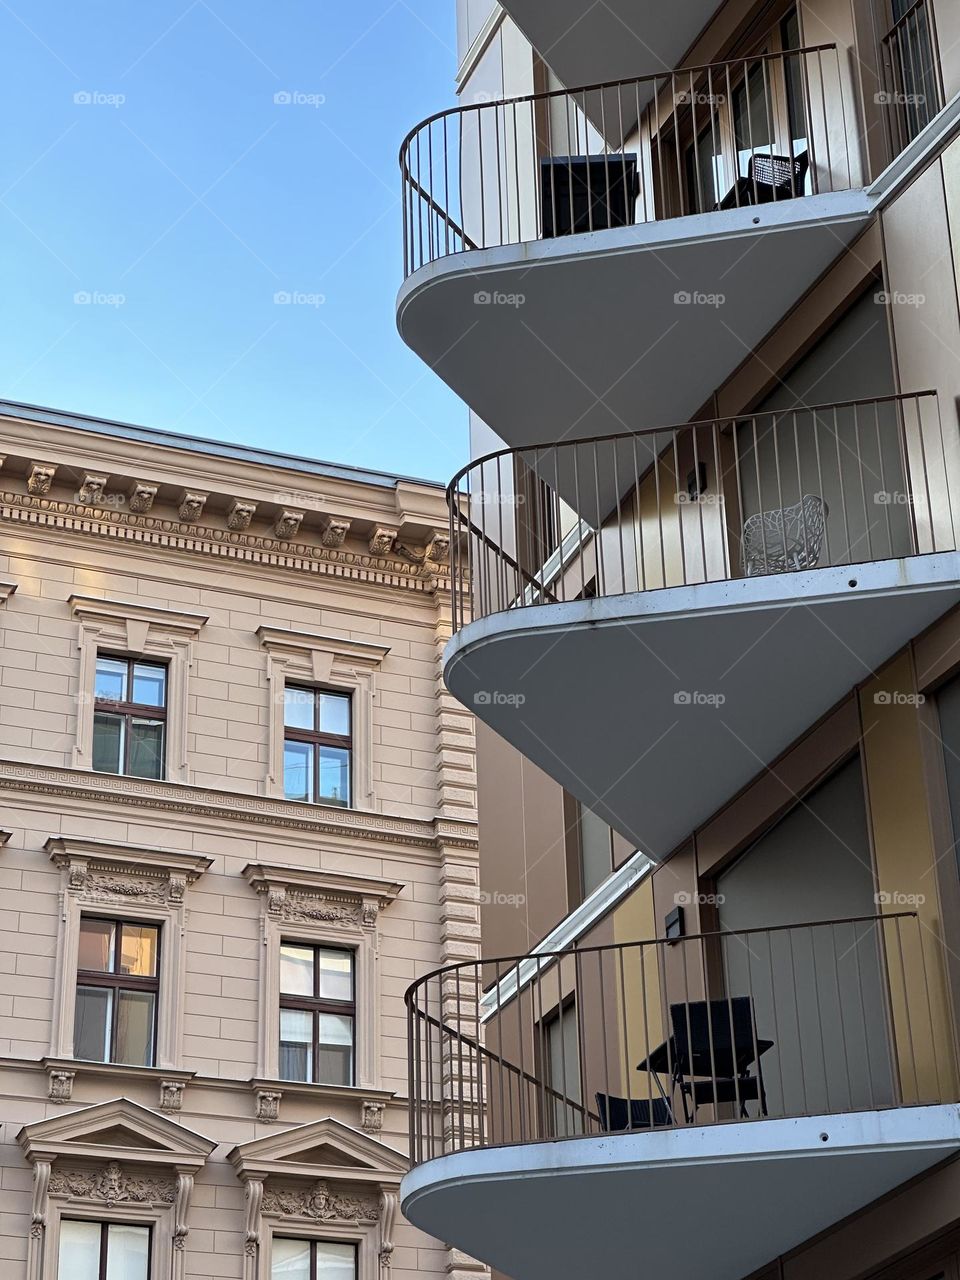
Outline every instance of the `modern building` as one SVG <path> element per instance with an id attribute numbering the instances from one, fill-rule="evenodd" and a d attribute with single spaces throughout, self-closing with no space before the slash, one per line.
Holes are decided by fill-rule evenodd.
<path id="1" fill-rule="evenodd" d="M 409 992 L 412 1160 L 400 1197 L 408 1219 L 514 1280 L 671 1275 L 675 1280 L 938 1279 L 960 1268 L 960 611 L 960 247 L 960 7 L 952 0 L 686 0 L 678 4 L 459 0 L 459 104 L 414 127 L 401 148 L 405 259 L 397 312 L 400 335 L 470 408 L 473 461 L 450 482 L 453 636 L 444 656 L 447 687 L 477 718 L 483 955 L 418 981 Z"/>
<path id="2" fill-rule="evenodd" d="M 403 1220 L 397 1192 L 408 1163 L 405 989 L 418 974 L 477 953 L 477 868 L 473 720 L 442 688 L 440 654 L 450 631 L 447 521 L 442 489 L 433 484 L 3 402 L 0 406 L 0 826 L 0 1019 L 0 1274 L 8 1280 L 398 1280 L 429 1274 L 465 1277 L 478 1266 Z"/>

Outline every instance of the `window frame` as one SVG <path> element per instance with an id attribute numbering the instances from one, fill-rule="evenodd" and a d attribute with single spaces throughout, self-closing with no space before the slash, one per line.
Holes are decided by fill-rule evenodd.
<path id="1" fill-rule="evenodd" d="M 129 1221 L 61 1213 L 59 1221 L 57 1258 L 56 1263 L 57 1280 L 69 1280 L 60 1276 L 60 1249 L 62 1242 L 63 1223 L 72 1222 L 93 1222 L 100 1227 L 100 1254 L 97 1280 L 107 1280 L 108 1275 L 107 1271 L 109 1252 L 109 1228 L 113 1226 L 140 1228 L 146 1230 L 148 1243 L 147 1248 L 147 1263 L 146 1280 L 152 1280 L 154 1272 L 154 1221 Z"/>
<path id="2" fill-rule="evenodd" d="M 106 915 L 80 910 L 79 930 L 81 932 L 84 920 L 110 924 L 115 930 L 114 967 L 112 971 L 81 970 L 77 956 L 75 996 L 80 987 L 101 987 L 115 992 L 110 1014 L 110 1057 L 106 1059 L 76 1059 L 85 1062 L 103 1062 L 110 1065 L 152 1067 L 156 1066 L 160 1017 L 160 977 L 162 970 L 164 943 L 162 921 Z M 155 995 L 154 1003 L 150 1061 L 142 1064 L 120 1063 L 116 1057 L 119 1002 L 118 996 L 121 991 L 148 991 Z M 157 928 L 155 971 L 154 976 L 124 975 L 119 971 L 122 931 L 127 926 L 134 928 L 143 926 Z"/>
<path id="3" fill-rule="evenodd" d="M 270 1280 L 273 1280 L 273 1243 L 280 1240 L 289 1240 L 309 1246 L 310 1256 L 309 1280 L 318 1280 L 317 1261 L 317 1250 L 319 1245 L 346 1245 L 352 1247 L 353 1253 L 353 1272 L 354 1280 L 358 1280 L 359 1275 L 360 1251 L 359 1241 L 355 1239 L 333 1239 L 329 1237 L 317 1237 L 298 1234 L 289 1234 L 286 1230 L 282 1229 L 273 1232 L 271 1242 L 271 1273 Z"/>
<path id="4" fill-rule="evenodd" d="M 305 743 L 312 747 L 312 767 L 309 793 L 306 798 L 290 797 L 294 802 L 336 806 L 348 809 L 354 808 L 355 786 L 354 771 L 354 698 L 351 691 L 322 685 L 310 685 L 291 680 L 285 682 L 283 692 L 284 721 L 283 725 L 284 767 L 283 789 L 286 798 L 286 778 L 285 749 L 288 741 Z M 321 753 L 319 748 L 327 746 L 346 751 L 348 759 L 347 798 L 344 802 L 320 795 Z M 348 720 L 350 732 L 346 735 L 331 734 L 320 729 L 321 695 L 328 695 L 345 701 L 348 709 Z M 286 694 L 293 691 L 310 695 L 313 713 L 313 728 L 308 730 L 286 725 Z"/>
<path id="5" fill-rule="evenodd" d="M 288 1082 L 351 1088 L 357 1085 L 357 977 L 358 959 L 357 948 L 324 942 L 308 941 L 281 935 L 280 944 L 280 970 L 282 974 L 283 947 L 287 946 L 310 950 L 313 954 L 313 995 L 308 997 L 287 993 L 280 987 L 278 1008 L 282 1012 L 285 1008 L 311 1014 L 312 1036 L 312 1078 L 304 1081 L 295 1079 Z M 317 1079 L 319 1056 L 319 1017 L 324 1013 L 350 1018 L 352 1025 L 350 1065 L 350 1077 L 345 1083 Z M 320 996 L 320 969 L 317 957 L 321 951 L 333 951 L 350 957 L 351 1001 L 336 1001 Z M 278 1064 L 280 1057 L 280 1043 L 278 1039 Z M 279 1076 L 286 1082 L 287 1077 Z"/>
<path id="6" fill-rule="evenodd" d="M 106 714 L 119 717 L 123 723 L 122 751 L 116 776 L 137 777 L 155 781 L 164 781 L 167 775 L 168 735 L 168 710 L 170 683 L 170 663 L 154 657 L 128 653 L 118 653 L 98 647 L 94 667 L 94 712 L 93 729 L 95 741 L 97 714 Z M 163 705 L 142 704 L 127 700 L 115 700 L 96 696 L 96 685 L 101 659 L 123 663 L 126 667 L 124 685 L 128 691 L 133 689 L 134 670 L 136 666 L 147 666 L 164 670 Z M 129 766 L 131 739 L 131 723 L 135 718 L 159 721 L 162 725 L 161 769 L 157 776 L 131 773 Z"/>

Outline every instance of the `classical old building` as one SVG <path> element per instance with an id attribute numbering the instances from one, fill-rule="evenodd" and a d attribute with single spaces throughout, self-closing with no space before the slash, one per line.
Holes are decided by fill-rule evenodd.
<path id="1" fill-rule="evenodd" d="M 412 1162 L 400 1198 L 408 1218 L 516 1280 L 744 1280 L 955 1280 L 960 1272 L 960 419 L 960 3 L 939 0 L 458 0 L 458 103 L 415 126 L 400 148 L 406 274 L 396 306 L 400 335 L 470 408 L 473 460 L 451 481 L 454 636 L 445 653 L 446 685 L 477 718 L 483 961 L 450 965 L 411 988 Z"/>
<path id="2" fill-rule="evenodd" d="M 462 1276 L 477 1266 L 408 1224 L 398 1212 L 398 1188 L 407 1163 L 407 1067 L 404 990 L 418 974 L 475 953 L 478 911 L 473 721 L 442 688 L 439 654 L 450 633 L 447 518 L 441 489 L 428 483 L 6 403 L 0 404 L 0 889 L 0 1272 L 5 1280 L 398 1280 L 434 1273 Z"/>

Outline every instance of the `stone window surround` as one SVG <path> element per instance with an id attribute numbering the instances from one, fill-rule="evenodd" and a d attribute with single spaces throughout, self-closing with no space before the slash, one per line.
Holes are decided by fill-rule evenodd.
<path id="1" fill-rule="evenodd" d="M 187 890 L 213 862 L 199 855 L 92 839 L 63 836 L 49 838 L 43 847 L 61 873 L 56 975 L 50 1053 L 51 1060 L 74 1059 L 73 1042 L 80 915 L 93 914 L 103 918 L 147 921 L 160 924 L 160 963 L 155 1062 L 156 1069 L 178 1071 L 183 1035 L 186 903 Z"/>
<path id="2" fill-rule="evenodd" d="M 77 730 L 72 763 L 75 768 L 92 769 L 94 691 L 97 655 L 101 651 L 162 660 L 168 665 L 164 779 L 175 782 L 189 782 L 187 750 L 188 673 L 192 665 L 194 641 L 209 618 L 202 614 L 111 599 L 72 594 L 67 602 L 73 616 L 79 623 L 80 672 L 77 705 Z"/>
<path id="3" fill-rule="evenodd" d="M 33 1170 L 33 1192 L 26 1272 L 27 1280 L 66 1280 L 58 1274 L 60 1223 L 64 1217 L 104 1222 L 127 1222 L 151 1227 L 151 1275 L 158 1280 L 185 1280 L 185 1243 L 189 1228 L 189 1209 L 195 1177 L 217 1144 L 126 1099 L 115 1099 L 24 1126 L 18 1135 L 19 1144 Z M 116 1125 L 132 1130 L 135 1142 L 130 1147 L 99 1143 L 97 1133 Z M 124 1192 L 126 1199 L 114 1195 L 106 1182 Z M 63 1170 L 57 1161 L 65 1159 L 71 1168 Z M 134 1188 L 141 1198 L 130 1197 Z"/>
<path id="4" fill-rule="evenodd" d="M 267 679 L 269 703 L 269 738 L 266 795 L 283 797 L 284 723 L 284 690 L 287 682 L 351 693 L 352 769 L 352 808 L 375 810 L 379 808 L 373 777 L 373 706 L 375 690 L 375 673 L 389 652 L 388 646 L 319 633 L 260 626 L 256 634 L 267 655 Z"/>
<path id="5" fill-rule="evenodd" d="M 279 1077 L 279 1051 L 280 943 L 287 940 L 352 949 L 355 954 L 355 1089 L 378 1090 L 381 1076 L 379 942 L 377 927 L 379 912 L 398 896 L 404 886 L 396 882 L 340 872 L 262 864 L 247 864 L 242 873 L 260 897 L 262 954 L 259 969 L 259 1029 L 256 1085 L 262 1089 L 273 1083 L 282 1095 L 284 1083 Z M 289 1082 L 291 1089 L 304 1088 L 303 1082 Z"/>

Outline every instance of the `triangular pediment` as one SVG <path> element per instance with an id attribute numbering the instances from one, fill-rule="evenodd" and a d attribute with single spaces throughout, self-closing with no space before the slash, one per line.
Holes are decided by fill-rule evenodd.
<path id="1" fill-rule="evenodd" d="M 397 1182 L 409 1167 L 408 1157 L 367 1134 L 330 1117 L 253 1140 L 234 1148 L 229 1157 L 236 1167 L 265 1174 L 274 1173 L 315 1178 L 327 1177 L 389 1185 Z"/>
<path id="2" fill-rule="evenodd" d="M 215 1143 L 160 1114 L 127 1099 L 115 1099 L 52 1116 L 24 1127 L 18 1135 L 18 1141 L 29 1159 L 55 1159 L 61 1156 L 84 1157 L 102 1155 L 103 1148 L 109 1147 L 112 1160 L 167 1164 L 180 1163 L 199 1166 L 215 1147 Z"/>

